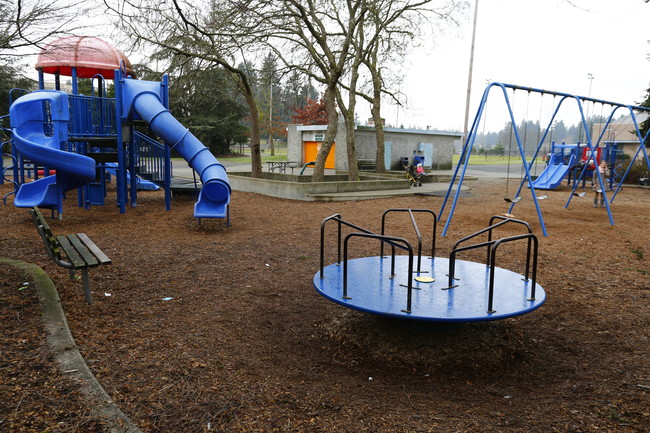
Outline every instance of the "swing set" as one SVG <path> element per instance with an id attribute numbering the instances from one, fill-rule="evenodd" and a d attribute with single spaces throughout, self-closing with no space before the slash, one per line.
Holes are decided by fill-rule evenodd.
<path id="1" fill-rule="evenodd" d="M 580 116 L 581 130 L 585 137 L 585 147 L 589 149 L 589 154 L 594 155 L 615 115 L 618 110 L 628 111 L 639 141 L 639 145 L 625 172 L 617 183 L 616 188 L 610 200 L 606 194 L 606 187 L 602 189 L 610 224 L 615 225 L 610 207 L 638 156 L 641 152 L 650 171 L 650 161 L 645 145 L 649 132 L 645 136 L 641 134 L 635 111 L 650 113 L 650 108 L 630 105 L 553 91 L 496 82 L 488 83 L 484 92 L 476 115 L 464 143 L 459 161 L 454 172 L 438 215 L 441 220 L 455 184 L 458 182 L 442 233 L 444 237 L 451 223 L 458 200 L 472 150 L 476 140 L 480 123 L 486 112 L 488 96 L 493 88 L 501 89 L 508 113 L 511 130 L 508 151 L 508 166 L 505 201 L 511 205 L 505 214 L 510 217 L 516 204 L 522 200 L 522 189 L 527 186 L 536 209 L 543 235 L 548 236 L 539 201 L 545 199 L 547 195 L 538 195 L 530 171 L 535 166 L 542 146 L 550 133 L 549 140 L 552 140 L 552 127 L 560 109 L 566 101 L 575 101 Z M 539 94 L 541 99 L 540 108 L 540 122 L 544 95 L 553 95 L 553 106 L 551 118 L 543 131 L 540 123 L 536 142 L 536 148 L 529 163 L 526 159 L 525 148 L 527 133 L 529 104 L 531 93 Z M 588 103 L 601 105 L 601 114 L 604 106 L 610 106 L 611 110 L 597 140 L 593 142 L 590 126 L 585 115 L 585 107 Z M 514 136 L 522 163 L 522 171 L 520 183 L 513 197 L 509 195 L 508 186 L 510 174 L 510 152 Z M 516 91 L 527 91 L 527 98 L 523 139 L 518 129 L 514 111 L 514 100 Z M 585 196 L 584 192 L 577 193 L 576 189 L 588 170 L 582 170 L 578 178 L 574 179 L 572 191 L 565 205 L 567 209 L 572 198 Z M 596 169 L 598 181 L 601 187 L 604 185 L 604 179 Z M 512 93 L 512 103 L 509 95 L 509 89 Z"/>

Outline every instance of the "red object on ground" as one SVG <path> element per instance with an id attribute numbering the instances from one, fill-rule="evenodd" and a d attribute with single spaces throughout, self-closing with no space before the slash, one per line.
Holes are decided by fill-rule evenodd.
<path id="1" fill-rule="evenodd" d="M 78 78 L 93 78 L 97 73 L 108 79 L 113 79 L 115 69 L 119 69 L 122 59 L 125 64 L 127 74 L 135 77 L 130 61 L 124 54 L 109 43 L 99 38 L 90 36 L 69 36 L 57 40 L 47 45 L 39 55 L 35 68 L 49 74 L 59 73 L 64 76 L 72 76 L 72 67 L 76 68 Z"/>

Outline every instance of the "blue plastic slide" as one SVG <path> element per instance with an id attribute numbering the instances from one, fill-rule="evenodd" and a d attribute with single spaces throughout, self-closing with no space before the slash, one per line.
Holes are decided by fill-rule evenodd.
<path id="1" fill-rule="evenodd" d="M 137 189 L 142 190 L 156 191 L 160 189 L 160 187 L 154 183 L 150 181 L 139 176 L 136 177 L 137 183 Z M 117 176 L 117 171 L 118 163 L 105 163 L 105 168 L 107 172 L 114 176 Z M 126 175 L 127 177 L 127 183 L 130 184 L 130 172 L 127 171 Z"/>
<path id="2" fill-rule="evenodd" d="M 562 182 L 569 172 L 573 164 L 576 156 L 572 155 L 568 164 L 563 164 L 562 158 L 555 154 L 554 153 L 547 167 L 533 183 L 534 189 L 549 190 L 557 188 Z"/>
<path id="3" fill-rule="evenodd" d="M 171 148 L 181 155 L 200 176 L 202 187 L 194 209 L 194 218 L 227 218 L 231 191 L 225 168 L 200 141 L 171 114 L 162 103 L 159 92 L 160 83 L 150 82 L 139 80 L 125 79 L 124 84 L 124 111 L 131 114 L 135 113 L 148 123 L 151 130 Z"/>
<path id="4" fill-rule="evenodd" d="M 68 98 L 64 92 L 56 91 L 36 91 L 19 98 L 10 106 L 10 118 L 14 142 L 17 150 L 24 158 L 48 168 L 56 170 L 55 174 L 21 185 L 14 199 L 14 206 L 19 207 L 27 207 L 38 206 L 46 208 L 56 208 L 60 217 L 62 213 L 62 199 L 64 193 L 82 186 L 95 179 L 95 161 L 89 157 L 62 150 L 67 142 L 69 117 Z"/>

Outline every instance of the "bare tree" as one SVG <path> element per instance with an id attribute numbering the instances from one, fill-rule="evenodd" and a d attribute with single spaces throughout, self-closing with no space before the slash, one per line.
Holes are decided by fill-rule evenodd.
<path id="1" fill-rule="evenodd" d="M 384 71 L 391 72 L 391 66 L 399 65 L 406 56 L 410 48 L 421 43 L 423 29 L 428 25 L 436 25 L 442 22 L 455 22 L 455 14 L 465 8 L 468 3 L 451 0 L 441 4 L 432 0 L 373 0 L 368 16 L 370 33 L 367 46 L 363 48 L 364 52 L 363 61 L 370 77 L 370 95 L 363 93 L 358 94 L 370 103 L 372 116 L 376 132 L 376 168 L 377 172 L 383 172 L 387 169 L 385 165 L 384 126 L 381 115 L 382 95 L 387 95 L 396 102 L 401 105 L 399 94 L 391 90 L 384 79 Z"/>
<path id="2" fill-rule="evenodd" d="M 381 72 L 383 64 L 398 65 L 397 61 L 390 62 L 406 52 L 408 47 L 416 43 L 423 25 L 441 18 L 446 19 L 465 2 L 446 0 L 442 3 L 432 0 L 327 0 L 277 1 L 260 1 L 264 6 L 255 9 L 262 15 L 259 20 L 268 22 L 268 36 L 279 57 L 292 67 L 300 70 L 325 86 L 324 98 L 330 118 L 325 138 L 319 151 L 314 172 L 314 181 L 322 180 L 324 173 L 324 164 L 337 132 L 338 116 L 336 109 L 340 110 L 346 125 L 346 152 L 350 179 L 358 179 L 356 162 L 355 121 L 356 98 L 360 95 L 370 102 L 377 127 L 377 164 L 380 171 L 385 171 L 384 160 L 383 125 L 381 119 L 381 98 L 384 93 L 396 99 L 396 95 L 385 88 Z M 367 95 L 357 89 L 362 74 L 361 65 L 366 65 L 372 84 L 372 96 Z"/>
<path id="3" fill-rule="evenodd" d="M 328 113 L 328 124 L 324 139 L 318 151 L 313 177 L 313 181 L 323 181 L 326 158 L 330 152 L 338 131 L 338 107 L 337 102 L 341 102 L 340 81 L 345 73 L 352 54 L 351 46 L 363 13 L 365 0 L 356 1 L 348 0 L 259 0 L 250 10 L 257 18 L 257 24 L 264 33 L 269 46 L 287 66 L 307 75 L 324 87 L 323 99 Z"/>
<path id="4" fill-rule="evenodd" d="M 314 182 L 323 180 L 325 163 L 338 131 L 339 109 L 346 124 L 347 156 L 350 179 L 358 179 L 355 150 L 355 117 L 356 99 L 359 94 L 371 103 L 377 131 L 377 162 L 380 172 L 384 170 L 383 125 L 381 119 L 381 95 L 386 94 L 395 95 L 386 89 L 380 65 L 402 52 L 418 38 L 420 24 L 434 17 L 445 17 L 462 1 L 444 0 L 448 6 L 433 10 L 430 6 L 435 0 L 224 0 L 199 4 L 176 0 L 160 4 L 153 0 L 103 0 L 120 19 L 123 33 L 130 35 L 132 43 L 161 47 L 185 55 L 204 59 L 220 65 L 238 77 L 241 91 L 250 109 L 252 129 L 253 176 L 261 174 L 258 107 L 255 100 L 249 71 L 234 64 L 251 65 L 245 60 L 270 49 L 285 66 L 305 74 L 324 87 L 323 100 L 327 109 L 329 120 L 326 134 L 318 152 L 313 177 Z M 372 97 L 357 90 L 363 64 L 368 69 L 372 84 Z"/>
<path id="5" fill-rule="evenodd" d="M 83 1 L 47 0 L 19 0 L 15 1 L 0 0 L 0 54 L 7 56 L 14 56 L 23 55 L 24 51 L 18 50 L 31 47 L 42 48 L 47 41 L 57 36 L 68 35 L 84 28 L 84 21 L 77 19 L 87 13 L 88 6 Z"/>
<path id="6" fill-rule="evenodd" d="M 253 74 L 247 69 L 252 63 L 246 60 L 255 56 L 255 51 L 259 48 L 258 34 L 242 32 L 242 29 L 256 28 L 249 23 L 245 1 L 231 0 L 216 2 L 201 3 L 179 0 L 168 2 L 159 2 L 155 0 L 104 0 L 107 9 L 117 17 L 122 33 L 128 35 L 133 48 L 143 48 L 164 49 L 189 58 L 201 59 L 223 68 L 236 77 L 239 90 L 244 97 L 250 113 L 251 129 L 250 133 L 252 160 L 252 177 L 260 177 L 262 172 L 260 145 L 260 130 L 258 106 L 254 96 L 253 84 L 250 78 Z"/>

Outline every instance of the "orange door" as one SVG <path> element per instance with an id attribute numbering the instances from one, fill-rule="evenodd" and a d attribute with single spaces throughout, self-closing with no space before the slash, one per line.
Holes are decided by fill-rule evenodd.
<path id="1" fill-rule="evenodd" d="M 303 153 L 304 159 L 302 164 L 316 161 L 317 155 L 320 148 L 322 142 L 306 141 L 304 144 L 304 149 Z M 336 145 L 334 143 L 326 159 L 325 168 L 328 169 L 335 169 L 335 150 Z"/>

